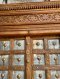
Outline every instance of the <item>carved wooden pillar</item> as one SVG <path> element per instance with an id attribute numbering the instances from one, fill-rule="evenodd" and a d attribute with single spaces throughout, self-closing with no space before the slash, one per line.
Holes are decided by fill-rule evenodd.
<path id="1" fill-rule="evenodd" d="M 31 72 L 32 74 L 31 70 L 32 72 L 31 61 L 31 40 L 29 36 L 27 36 L 26 39 L 26 79 L 31 79 L 32 77 L 32 75 Z"/>

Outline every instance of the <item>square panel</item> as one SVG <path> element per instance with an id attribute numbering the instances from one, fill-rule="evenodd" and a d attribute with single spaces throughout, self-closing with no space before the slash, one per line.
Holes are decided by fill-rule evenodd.
<path id="1" fill-rule="evenodd" d="M 24 55 L 14 55 L 13 58 L 13 65 L 19 65 L 17 66 L 24 65 Z"/>
<path id="2" fill-rule="evenodd" d="M 5 51 L 10 50 L 10 41 L 0 41 L 0 50 L 7 50 Z"/>
<path id="3" fill-rule="evenodd" d="M 51 54 L 49 55 L 50 59 L 50 65 L 60 65 L 60 54 Z"/>
<path id="4" fill-rule="evenodd" d="M 48 49 L 59 49 L 60 47 L 60 40 L 58 39 L 50 39 L 52 40 L 48 40 Z"/>
<path id="5" fill-rule="evenodd" d="M 24 71 L 13 71 L 13 74 L 12 79 L 24 79 Z"/>
<path id="6" fill-rule="evenodd" d="M 41 70 L 37 70 L 35 71 L 34 72 L 34 79 L 46 79 L 45 76 L 45 71 Z"/>
<path id="7" fill-rule="evenodd" d="M 8 79 L 8 71 L 0 71 L 0 79 Z"/>
<path id="8" fill-rule="evenodd" d="M 34 54 L 34 65 L 44 65 L 45 63 L 44 59 L 44 55 L 42 54 Z"/>
<path id="9" fill-rule="evenodd" d="M 51 79 L 60 79 L 60 71 L 57 71 L 53 70 L 55 71 L 51 70 Z"/>
<path id="10" fill-rule="evenodd" d="M 0 66 L 4 66 L 2 65 L 7 66 L 9 65 L 9 55 L 0 55 Z"/>
<path id="11" fill-rule="evenodd" d="M 25 48 L 25 41 L 23 40 L 15 40 L 14 43 L 14 50 L 24 50 Z"/>
<path id="12" fill-rule="evenodd" d="M 33 40 L 33 49 L 43 49 L 43 40 Z"/>

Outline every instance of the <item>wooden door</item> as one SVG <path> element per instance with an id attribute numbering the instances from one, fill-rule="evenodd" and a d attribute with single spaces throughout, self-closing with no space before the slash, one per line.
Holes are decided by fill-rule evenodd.
<path id="1" fill-rule="evenodd" d="M 26 36 L 26 37 L 12 38 L 6 39 L 8 38 L 3 39 L 0 39 L 0 79 L 60 79 L 60 38 L 56 36 L 57 37 L 43 37 L 39 36 L 35 37 Z"/>
<path id="2" fill-rule="evenodd" d="M 4 39 L 0 39 L 0 79 L 29 79 L 27 78 L 31 79 L 31 59 L 30 56 L 31 58 L 30 51 L 31 51 L 30 46 L 31 42 L 30 44 L 30 38 L 28 37 L 22 37 L 24 38 L 21 37 L 19 38 L 14 38 Z"/>
<path id="3" fill-rule="evenodd" d="M 33 78 L 31 79 L 60 79 L 60 38 L 58 37 L 37 37 L 36 39 L 36 37 L 32 39 L 33 44 L 32 42 L 33 45 L 32 49 L 33 47 L 32 52 L 32 56 L 33 62 L 32 60 L 33 68 Z"/>

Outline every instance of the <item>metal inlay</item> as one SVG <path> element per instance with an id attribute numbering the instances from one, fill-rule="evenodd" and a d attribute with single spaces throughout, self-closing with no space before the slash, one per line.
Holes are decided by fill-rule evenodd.
<path id="1" fill-rule="evenodd" d="M 33 49 L 43 49 L 43 40 L 33 40 Z"/>
<path id="2" fill-rule="evenodd" d="M 0 55 L 0 66 L 4 66 L 2 65 L 7 66 L 9 65 L 9 55 Z"/>
<path id="3" fill-rule="evenodd" d="M 55 71 L 51 70 L 51 79 L 60 79 L 60 71 L 57 71 L 53 70 Z"/>
<path id="4" fill-rule="evenodd" d="M 58 39 L 51 39 L 53 40 L 48 40 L 48 49 L 59 49 L 60 47 L 60 40 Z"/>
<path id="5" fill-rule="evenodd" d="M 10 41 L 0 41 L 0 50 L 7 50 L 5 51 L 10 50 Z"/>
<path id="6" fill-rule="evenodd" d="M 37 65 L 44 65 L 45 63 L 44 59 L 44 55 L 43 54 L 39 55 L 41 54 L 34 54 L 34 64 Z"/>
<path id="7" fill-rule="evenodd" d="M 0 79 L 8 79 L 8 71 L 0 71 Z"/>
<path id="8" fill-rule="evenodd" d="M 24 50 L 25 48 L 25 41 L 23 40 L 15 40 L 14 43 L 14 50 Z"/>
<path id="9" fill-rule="evenodd" d="M 24 71 L 13 71 L 13 74 L 12 79 L 24 79 Z"/>
<path id="10" fill-rule="evenodd" d="M 19 65 L 17 66 L 24 65 L 24 55 L 14 55 L 13 58 L 13 65 Z"/>
<path id="11" fill-rule="evenodd" d="M 51 54 L 49 55 L 50 59 L 50 65 L 60 65 L 60 54 Z"/>
<path id="12" fill-rule="evenodd" d="M 34 79 L 46 79 L 45 76 L 45 71 L 41 70 L 37 70 L 35 71 L 34 72 Z"/>

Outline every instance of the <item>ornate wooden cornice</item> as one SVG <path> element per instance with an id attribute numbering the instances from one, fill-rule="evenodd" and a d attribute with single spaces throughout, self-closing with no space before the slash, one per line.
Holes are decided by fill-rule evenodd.
<path id="1" fill-rule="evenodd" d="M 34 14 L 22 15 L 18 15 L 10 16 L 12 15 L 8 16 L 10 15 L 0 16 L 0 25 L 19 25 L 23 24 L 21 25 L 27 24 L 31 24 L 29 25 L 34 24 L 40 24 L 53 23 L 60 23 L 60 13 L 48 13 L 50 14 L 44 13 L 46 14 L 36 14 L 32 15 Z"/>
<path id="2" fill-rule="evenodd" d="M 9 10 L 22 10 L 35 9 L 41 9 L 54 8 L 60 8 L 60 1 L 52 2 L 54 1 L 50 2 L 36 2 L 24 3 L 11 4 L 0 4 L 0 11 L 3 11 L 6 10 L 4 11 Z"/>
<path id="3" fill-rule="evenodd" d="M 38 34 L 36 35 L 48 34 L 46 33 L 51 34 L 56 34 L 54 33 L 60 34 L 60 2 L 42 2 L 36 3 L 32 2 L 34 3 L 24 3 L 10 4 L 0 4 L 0 36 L 10 35 L 14 36 L 12 35 L 35 35 Z"/>

